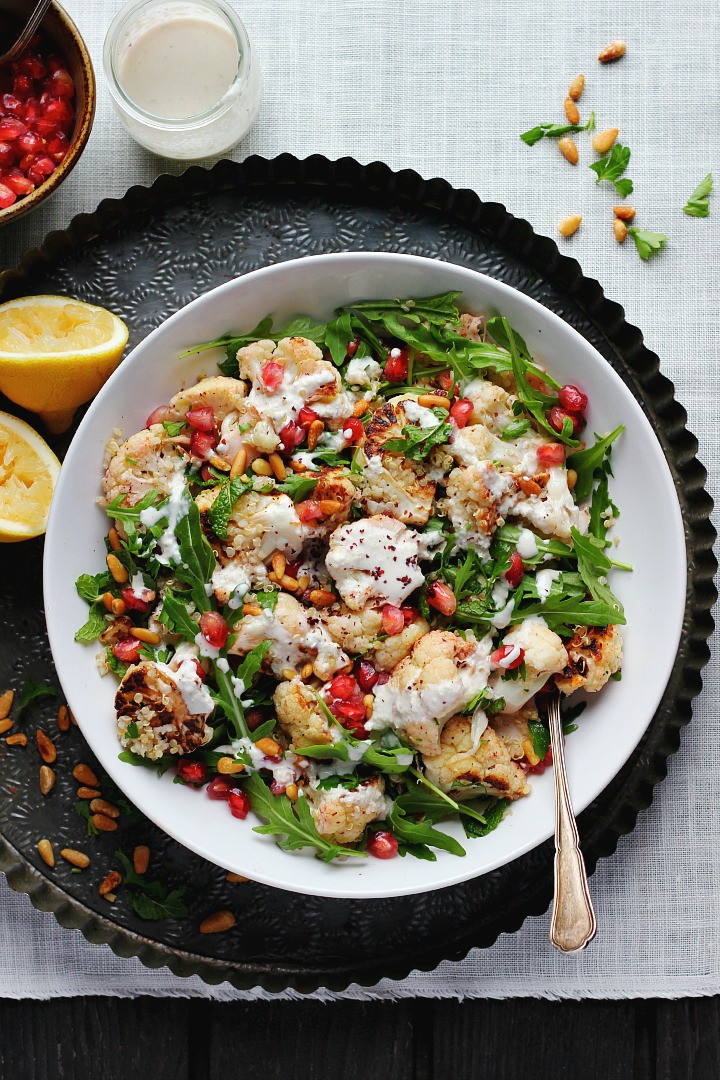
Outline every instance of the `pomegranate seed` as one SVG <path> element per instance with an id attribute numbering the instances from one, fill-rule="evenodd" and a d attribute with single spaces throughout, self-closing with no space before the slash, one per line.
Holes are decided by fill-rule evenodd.
<path id="1" fill-rule="evenodd" d="M 264 722 L 265 714 L 262 707 L 255 707 L 247 710 L 245 717 L 248 728 L 251 732 L 255 730 Z"/>
<path id="2" fill-rule="evenodd" d="M 23 173 L 27 174 L 29 170 L 33 165 L 36 159 L 37 155 L 32 153 L 23 156 L 18 163 L 18 166 Z"/>
<path id="3" fill-rule="evenodd" d="M 30 153 L 37 153 L 45 148 L 45 141 L 37 132 L 29 130 L 17 139 L 17 145 L 23 154 Z"/>
<path id="4" fill-rule="evenodd" d="M 381 612 L 382 624 L 384 632 L 390 636 L 394 636 L 402 632 L 405 627 L 405 616 L 400 608 L 390 604 L 385 604 Z"/>
<path id="5" fill-rule="evenodd" d="M 67 70 L 61 67 L 57 67 L 51 73 L 48 84 L 51 94 L 58 97 L 65 98 L 73 98 L 75 90 L 73 79 Z"/>
<path id="6" fill-rule="evenodd" d="M 195 659 L 196 672 L 198 677 L 200 681 L 204 683 L 206 679 L 206 673 L 198 659 Z"/>
<path id="7" fill-rule="evenodd" d="M 377 685 L 381 686 L 385 684 L 389 681 L 390 677 L 389 673 L 385 672 L 381 672 L 378 674 Z"/>
<path id="8" fill-rule="evenodd" d="M 233 816 L 240 819 L 245 819 L 251 808 L 250 800 L 247 794 L 240 788 L 231 788 L 229 792 L 228 801 L 230 810 Z"/>
<path id="9" fill-rule="evenodd" d="M 275 391 L 282 385 L 285 374 L 285 369 L 283 364 L 273 361 L 268 361 L 263 367 L 261 373 L 261 379 L 266 389 L 271 393 Z"/>
<path id="10" fill-rule="evenodd" d="M 58 132 L 58 126 L 54 120 L 48 118 L 43 115 L 38 115 L 34 121 L 33 127 L 44 137 L 52 135 Z"/>
<path id="11" fill-rule="evenodd" d="M 225 644 L 227 640 L 229 632 L 229 628 L 227 623 L 223 616 L 217 612 L 204 612 L 200 618 L 200 629 L 203 636 L 210 646 L 214 648 L 221 649 Z"/>
<path id="12" fill-rule="evenodd" d="M 301 563 L 298 561 L 286 561 L 286 575 L 296 578 L 299 576 L 299 571 Z"/>
<path id="13" fill-rule="evenodd" d="M 579 388 L 571 384 L 567 384 L 562 386 L 558 393 L 558 400 L 560 405 L 565 409 L 571 412 L 583 413 L 587 409 L 589 398 Z"/>
<path id="14" fill-rule="evenodd" d="M 358 690 L 358 686 L 355 678 L 350 675 L 341 674 L 334 677 L 329 685 L 329 692 L 332 698 L 347 701 L 357 696 Z"/>
<path id="15" fill-rule="evenodd" d="M 26 125 L 21 121 L 15 117 L 4 117 L 0 119 L 0 140 L 7 140 L 11 141 L 18 138 L 26 133 L 27 129 Z"/>
<path id="16" fill-rule="evenodd" d="M 272 780 L 270 787 L 271 793 L 274 795 L 279 795 L 283 794 L 286 790 L 287 785 L 282 784 L 275 780 Z"/>
<path id="17" fill-rule="evenodd" d="M 397 855 L 399 846 L 398 841 L 393 834 L 385 830 L 378 830 L 369 837 L 367 843 L 367 852 L 378 859 L 390 859 Z"/>
<path id="18" fill-rule="evenodd" d="M 315 500 L 309 499 L 297 503 L 295 507 L 296 511 L 301 522 L 307 524 L 316 521 L 324 520 L 324 516 Z"/>
<path id="19" fill-rule="evenodd" d="M 29 126 L 34 126 L 34 125 L 40 116 L 39 105 L 35 99 L 29 98 L 24 104 L 22 112 L 22 117 L 25 123 Z"/>
<path id="20" fill-rule="evenodd" d="M 18 75 L 15 79 L 13 85 L 13 94 L 17 97 L 23 100 L 27 99 L 32 95 L 34 87 L 32 79 L 25 75 Z"/>
<path id="21" fill-rule="evenodd" d="M 58 127 L 62 129 L 69 129 L 72 124 L 74 116 L 74 111 L 72 106 L 66 98 L 55 97 L 51 97 L 44 106 L 43 111 L 43 116 L 47 121 L 52 122 Z"/>
<path id="22" fill-rule="evenodd" d="M 553 466 L 562 465 L 565 460 L 565 449 L 563 445 L 559 443 L 546 443 L 537 448 L 537 459 L 539 464 L 549 466 Z"/>
<path id="23" fill-rule="evenodd" d="M 360 690 L 365 694 L 370 693 L 378 680 L 379 674 L 375 669 L 371 662 L 365 660 L 361 660 L 356 663 L 355 676 Z"/>
<path id="24" fill-rule="evenodd" d="M 584 425 L 584 419 L 578 415 L 570 413 L 558 406 L 554 406 L 547 414 L 547 421 L 552 428 L 559 433 L 562 433 L 564 422 L 566 418 L 570 420 L 572 424 L 571 436 L 575 436 L 580 433 Z"/>
<path id="25" fill-rule="evenodd" d="M 510 567 L 504 574 L 504 578 L 512 588 L 517 588 L 524 575 L 525 569 L 522 559 L 516 550 L 510 556 Z"/>
<path id="26" fill-rule="evenodd" d="M 121 595 L 127 609 L 139 611 L 145 613 L 149 612 L 150 604 L 157 597 L 155 592 L 149 589 L 143 588 L 139 597 L 130 586 L 121 590 Z"/>
<path id="27" fill-rule="evenodd" d="M 356 355 L 360 342 L 358 337 L 348 343 L 346 351 L 346 357 L 352 359 Z"/>
<path id="28" fill-rule="evenodd" d="M 142 642 L 133 638 L 128 638 L 113 645 L 112 650 L 113 655 L 118 659 L 126 663 L 135 664 L 139 659 Z"/>
<path id="29" fill-rule="evenodd" d="M 186 761 L 182 760 L 177 762 L 176 771 L 178 776 L 187 783 L 197 785 L 205 783 L 207 779 L 207 765 L 201 761 Z"/>
<path id="30" fill-rule="evenodd" d="M 330 707 L 333 714 L 340 718 L 348 720 L 355 723 L 364 723 L 366 717 L 365 706 L 362 700 L 356 701 L 341 701 L 333 700 Z"/>
<path id="31" fill-rule="evenodd" d="M 15 203 L 17 199 L 16 193 L 2 183 L 0 183 L 0 208 L 4 209 Z"/>
<path id="32" fill-rule="evenodd" d="M 27 77 L 37 81 L 45 78 L 47 74 L 47 68 L 38 55 L 27 54 L 17 65 L 18 74 L 26 75 Z"/>
<path id="33" fill-rule="evenodd" d="M 298 423 L 304 428 L 309 427 L 315 420 L 319 419 L 319 414 L 312 409 L 306 406 L 303 406 L 300 411 L 298 417 Z"/>
<path id="34" fill-rule="evenodd" d="M 455 380 L 452 370 L 445 370 L 436 377 L 436 381 L 440 388 L 449 394 L 453 388 Z"/>
<path id="35" fill-rule="evenodd" d="M 46 178 L 52 174 L 56 168 L 56 164 L 48 155 L 37 156 L 32 166 L 28 170 L 27 175 L 30 180 L 37 185 L 42 184 Z"/>
<path id="36" fill-rule="evenodd" d="M 67 136 L 61 132 L 57 132 L 47 139 L 46 149 L 48 154 L 55 162 L 60 163 L 66 155 L 69 149 L 70 144 Z"/>
<path id="37" fill-rule="evenodd" d="M 456 611 L 457 602 L 454 594 L 447 584 L 438 581 L 434 581 L 428 587 L 426 596 L 429 605 L 436 609 L 442 614 L 446 616 L 452 615 Z"/>
<path id="38" fill-rule="evenodd" d="M 206 432 L 210 432 L 214 431 L 215 421 L 214 409 L 211 407 L 203 407 L 194 409 L 188 411 L 185 416 L 185 420 L 190 426 L 199 431 Z"/>
<path id="39" fill-rule="evenodd" d="M 546 765 L 544 760 L 538 762 L 532 766 L 528 765 L 525 771 L 529 774 L 538 775 L 542 775 L 546 770 Z"/>
<path id="40" fill-rule="evenodd" d="M 146 427 L 161 423 L 174 413 L 172 409 L 169 405 L 161 405 L 154 410 L 148 417 L 146 421 Z"/>
<path id="41" fill-rule="evenodd" d="M 360 420 L 354 417 L 343 420 L 342 434 L 349 444 L 355 444 L 364 436 L 364 429 Z"/>
<path id="42" fill-rule="evenodd" d="M 290 421 L 281 428 L 279 433 L 282 451 L 287 455 L 291 454 L 297 447 L 301 445 L 306 436 L 306 432 L 301 425 L 293 421 Z"/>
<path id="43" fill-rule="evenodd" d="M 473 402 L 467 399 L 460 399 L 452 405 L 450 412 L 450 416 L 458 428 L 464 428 L 472 415 L 474 407 Z"/>
<path id="44" fill-rule="evenodd" d="M 232 781 L 225 777 L 218 775 L 213 778 L 206 789 L 206 793 L 210 799 L 218 801 L 227 801 L 232 787 Z"/>
<path id="45" fill-rule="evenodd" d="M 17 155 L 15 145 L 6 141 L 0 141 L 0 167 L 10 167 L 14 164 Z"/>
<path id="46" fill-rule="evenodd" d="M 195 430 L 194 429 L 190 444 L 190 452 L 200 458 L 205 458 L 208 453 L 213 449 L 216 444 L 217 440 L 214 433 Z"/>
<path id="47" fill-rule="evenodd" d="M 395 383 L 403 382 L 407 378 L 409 367 L 409 353 L 407 348 L 397 347 L 390 349 L 384 370 L 385 377 L 388 382 Z"/>
<path id="48" fill-rule="evenodd" d="M 203 481 L 208 482 L 213 478 L 208 465 L 204 465 L 201 470 L 201 477 Z"/>
<path id="49" fill-rule="evenodd" d="M 7 93 L 2 95 L 2 108 L 4 113 L 9 114 L 18 114 L 23 108 L 23 103 L 20 98 L 12 94 Z"/>
<path id="50" fill-rule="evenodd" d="M 513 670 L 521 666 L 524 660 L 525 650 L 519 647 L 512 645 L 502 645 L 490 655 L 490 662 L 497 667 L 501 667 L 507 670 Z"/>
<path id="51" fill-rule="evenodd" d="M 15 169 L 3 179 L 3 183 L 19 196 L 28 194 L 35 189 L 35 185 L 27 178 L 23 176 L 19 169 Z"/>
<path id="52" fill-rule="evenodd" d="M 402 605 L 400 609 L 403 615 L 405 624 L 407 626 L 414 622 L 419 616 L 419 609 L 411 605 Z"/>

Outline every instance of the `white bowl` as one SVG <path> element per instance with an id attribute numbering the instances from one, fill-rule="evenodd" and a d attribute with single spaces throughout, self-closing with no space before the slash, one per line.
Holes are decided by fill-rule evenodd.
<path id="1" fill-rule="evenodd" d="M 248 330 L 268 313 L 280 320 L 302 311 L 323 320 L 338 306 L 358 299 L 427 295 L 453 289 L 462 291 L 462 310 L 504 314 L 527 342 L 533 354 L 559 381 L 577 383 L 589 394 L 588 431 L 602 433 L 624 423 L 626 431 L 614 449 L 612 494 L 621 511 L 619 558 L 635 566 L 633 573 L 614 572 L 613 584 L 626 609 L 624 676 L 593 697 L 565 748 L 575 811 L 581 812 L 617 774 L 640 740 L 662 697 L 679 643 L 686 593 L 686 561 L 682 518 L 668 466 L 647 418 L 620 378 L 593 347 L 557 316 L 515 289 L 471 270 L 438 261 L 396 254 L 364 252 L 317 256 L 263 268 L 218 287 L 173 315 L 133 350 L 94 400 L 67 453 L 53 502 L 46 539 L 44 571 L 45 606 L 50 642 L 60 681 L 83 734 L 103 768 L 139 809 L 172 837 L 210 861 L 260 882 L 300 893 L 345 898 L 396 896 L 446 887 L 504 865 L 546 840 L 553 832 L 552 772 L 532 778 L 532 796 L 513 805 L 499 829 L 483 839 L 466 840 L 460 824 L 446 825 L 468 851 L 463 859 L 439 850 L 434 864 L 408 857 L 382 861 L 371 858 L 327 865 L 310 855 L 281 852 L 272 839 L 253 832 L 254 814 L 244 821 L 233 819 L 224 803 L 211 801 L 204 792 L 172 784 L 172 771 L 159 780 L 154 771 L 120 762 L 113 706 L 115 679 L 99 677 L 95 662 L 96 647 L 77 644 L 72 635 L 87 617 L 87 609 L 73 585 L 79 574 L 98 572 L 104 565 L 107 518 L 97 505 L 105 443 L 115 428 L 128 435 L 142 428 L 148 414 L 185 384 L 214 369 L 220 351 L 178 360 L 178 354 L 194 343 L 211 339 L 231 329 Z"/>

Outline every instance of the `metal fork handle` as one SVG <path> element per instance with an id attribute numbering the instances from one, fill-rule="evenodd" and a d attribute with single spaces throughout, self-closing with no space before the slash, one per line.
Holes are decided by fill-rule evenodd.
<path id="1" fill-rule="evenodd" d="M 568 789 L 559 698 L 553 695 L 549 705 L 549 717 L 555 789 L 555 831 L 554 896 L 549 936 L 552 944 L 566 954 L 583 950 L 597 933 L 597 921 L 590 896 L 586 869 L 580 847 L 577 827 Z"/>
<path id="2" fill-rule="evenodd" d="M 24 50 L 30 40 L 37 30 L 43 18 L 51 4 L 52 0 L 38 0 L 38 1 L 25 26 L 15 42 L 8 51 L 0 56 L 0 64 L 6 64 L 16 59 Z"/>

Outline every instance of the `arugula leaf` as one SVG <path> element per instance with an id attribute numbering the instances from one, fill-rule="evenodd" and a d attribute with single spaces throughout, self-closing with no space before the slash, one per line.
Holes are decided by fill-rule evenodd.
<path id="1" fill-rule="evenodd" d="M 561 636 L 572 637 L 577 626 L 606 626 L 614 624 L 624 624 L 626 620 L 622 612 L 617 610 L 617 601 L 613 598 L 614 603 L 610 604 L 596 600 L 582 600 L 575 598 L 562 598 L 554 599 L 551 595 L 545 602 L 526 605 L 514 611 L 510 622 L 514 624 L 521 622 L 530 615 L 542 615 L 549 627 Z"/>
<path id="2" fill-rule="evenodd" d="M 509 423 L 503 430 L 500 437 L 504 441 L 513 441 L 526 432 L 530 426 L 530 421 L 526 419 L 518 419 Z"/>
<path id="3" fill-rule="evenodd" d="M 593 163 L 588 167 L 597 174 L 596 184 L 604 180 L 613 184 L 620 195 L 624 197 L 633 192 L 633 182 L 628 178 L 620 179 L 628 166 L 631 154 L 630 149 L 616 142 L 613 146 L 609 155 Z"/>
<path id="4" fill-rule="evenodd" d="M 325 343 L 330 352 L 334 364 L 339 367 L 344 363 L 347 357 L 347 348 L 350 341 L 354 339 L 354 335 L 350 311 L 344 313 L 326 326 Z"/>
<path id="5" fill-rule="evenodd" d="M 593 492 L 590 508 L 589 532 L 606 546 L 610 543 L 606 538 L 605 518 L 603 516 L 609 511 L 616 516 L 620 513 L 610 497 L 607 475 L 603 474 Z"/>
<path id="6" fill-rule="evenodd" d="M 423 774 L 415 770 L 411 770 L 420 783 L 408 787 L 407 791 L 396 799 L 396 803 L 405 814 L 423 815 L 428 820 L 434 823 L 454 814 L 464 815 L 475 819 L 484 824 L 484 815 L 468 803 L 458 803 L 450 797 L 441 792 L 431 784 Z"/>
<path id="7" fill-rule="evenodd" d="M 96 603 L 91 606 L 88 619 L 82 627 L 76 631 L 73 640 L 84 643 L 89 643 L 95 641 L 104 631 L 107 625 L 104 617 L 105 609 L 102 604 Z"/>
<path id="8" fill-rule="evenodd" d="M 171 632 L 179 635 L 187 642 L 194 643 L 196 637 L 200 631 L 198 623 L 192 619 L 186 605 L 172 590 L 168 588 L 163 599 L 163 605 L 158 617 L 159 621 L 168 628 Z"/>
<path id="9" fill-rule="evenodd" d="M 332 775 L 318 781 L 316 786 L 320 790 L 331 790 L 340 787 L 347 790 L 355 790 L 363 783 L 362 779 L 354 774 L 348 775 Z"/>
<path id="10" fill-rule="evenodd" d="M 602 546 L 598 545 L 592 537 L 585 536 L 573 527 L 571 533 L 573 544 L 578 560 L 578 571 L 589 591 L 595 600 L 605 604 L 612 610 L 616 612 L 616 616 L 610 621 L 615 622 L 625 622 L 623 608 L 619 601 L 614 595 L 607 584 L 607 574 L 612 567 L 612 563 L 605 554 Z"/>
<path id="11" fill-rule="evenodd" d="M 630 227 L 627 232 L 633 237 L 638 253 L 645 262 L 653 255 L 659 253 L 664 247 L 668 239 L 666 235 Z"/>
<path id="12" fill-rule="evenodd" d="M 84 819 L 86 823 L 87 836 L 97 836 L 100 830 L 96 827 L 92 821 L 92 814 L 87 800 L 78 800 L 75 804 L 75 812 Z"/>
<path id="13" fill-rule="evenodd" d="M 349 311 L 362 313 L 364 318 L 371 323 L 378 322 L 383 323 L 388 313 L 415 323 L 423 322 L 443 327 L 448 323 L 459 323 L 459 312 L 455 304 L 457 297 L 461 295 L 460 291 L 451 291 L 426 297 L 402 300 L 398 299 L 363 301 L 351 304 L 344 308 L 339 308 L 338 312 Z"/>
<path id="14" fill-rule="evenodd" d="M 175 531 L 180 553 L 180 563 L 172 569 L 176 577 L 190 586 L 193 601 L 200 612 L 211 610 L 210 600 L 205 590 L 205 584 L 210 583 L 216 564 L 214 553 L 202 530 L 199 508 L 194 500 L 190 500 L 188 512 L 176 525 Z"/>
<path id="15" fill-rule="evenodd" d="M 220 666 L 216 660 L 213 661 L 217 690 L 213 695 L 216 704 L 221 706 L 227 718 L 233 726 L 237 738 L 252 738 L 245 719 L 245 710 L 235 690 L 242 684 L 244 688 L 241 692 L 242 696 L 250 692 L 254 676 L 260 669 L 263 660 L 272 642 L 266 639 L 248 653 L 239 667 L 234 682 L 232 674 L 229 670 L 223 670 L 225 665 Z"/>
<path id="16" fill-rule="evenodd" d="M 624 425 L 620 425 L 606 436 L 599 438 L 596 434 L 596 442 L 582 450 L 575 452 L 567 458 L 567 467 L 575 470 L 577 477 L 574 493 L 575 499 L 580 502 L 584 501 L 590 494 L 596 470 L 601 468 L 610 447 L 624 430 Z"/>
<path id="17" fill-rule="evenodd" d="M 180 918 L 188 915 L 188 909 L 183 899 L 188 890 L 186 885 L 171 890 L 160 881 L 146 879 L 145 875 L 139 875 L 135 872 L 133 864 L 119 848 L 114 854 L 124 869 L 124 883 L 126 887 L 130 904 L 137 915 L 144 920 L 153 921 L 168 918 Z"/>
<path id="18" fill-rule="evenodd" d="M 31 679 L 27 679 L 23 685 L 20 696 L 19 713 L 22 713 L 25 708 L 34 700 L 39 698 L 51 696 L 54 697 L 58 696 L 58 690 L 48 682 L 37 682 Z"/>
<path id="19" fill-rule="evenodd" d="M 403 454 L 406 458 L 418 461 L 425 460 L 432 449 L 447 442 L 452 432 L 452 426 L 448 421 L 448 412 L 439 408 L 433 408 L 432 411 L 438 421 L 436 425 L 426 428 L 415 425 L 409 425 L 402 428 L 402 438 L 389 439 L 385 443 L 383 449 L 390 452 Z"/>
<path id="20" fill-rule="evenodd" d="M 689 216 L 705 218 L 709 216 L 709 202 L 708 197 L 713 188 L 713 181 L 712 174 L 708 173 L 703 179 L 690 196 L 687 203 L 683 208 L 683 212 Z"/>
<path id="21" fill-rule="evenodd" d="M 548 751 L 550 744 L 550 737 L 549 732 L 545 725 L 538 721 L 528 720 L 528 727 L 534 753 L 542 761 L 545 757 Z"/>
<path id="22" fill-rule="evenodd" d="M 560 390 L 560 384 L 552 376 L 538 368 L 533 363 L 531 353 L 524 339 L 513 329 L 509 335 L 506 330 L 503 318 L 495 315 L 487 320 L 486 329 L 496 343 L 510 354 L 511 350 L 511 338 L 522 359 L 533 373 L 539 377 L 549 387 L 555 390 Z"/>
<path id="23" fill-rule="evenodd" d="M 315 323 L 308 315 L 298 315 L 283 326 L 272 329 L 272 338 L 276 341 L 286 338 L 303 337 L 322 347 L 325 343 L 327 329 L 326 324 Z"/>
<path id="24" fill-rule="evenodd" d="M 364 857 L 367 853 L 332 844 L 320 836 L 314 823 L 307 798 L 302 796 L 294 803 L 284 796 L 274 796 L 256 772 L 244 779 L 244 788 L 249 795 L 253 811 L 267 820 L 267 824 L 255 827 L 253 831 L 263 834 L 272 834 L 280 837 L 279 846 L 285 850 L 292 851 L 307 847 L 314 848 L 323 860 L 328 862 L 339 855 Z"/>
<path id="25" fill-rule="evenodd" d="M 162 425 L 169 437 L 174 438 L 178 436 L 186 425 L 186 421 L 162 421 Z"/>
<path id="26" fill-rule="evenodd" d="M 563 734 L 569 734 L 578 729 L 578 725 L 574 722 L 582 713 L 586 709 L 587 701 L 582 701 L 562 710 Z M 620 673 L 610 676 L 613 678 Z"/>
<path id="27" fill-rule="evenodd" d="M 412 845 L 423 845 L 427 847 L 434 847 L 444 850 L 461 857 L 466 854 L 465 850 L 454 837 L 433 828 L 432 823 L 428 820 L 421 822 L 413 822 L 399 805 L 397 799 L 391 813 L 387 819 L 387 823 L 398 840 L 410 846 L 409 853 L 416 854 L 412 849 Z"/>
<path id="28" fill-rule="evenodd" d="M 553 403 L 555 399 L 533 388 L 527 378 L 528 366 L 521 356 L 512 330 L 507 319 L 502 316 L 501 323 L 507 338 L 518 397 L 526 410 L 535 420 L 540 427 L 552 436 L 553 440 L 558 440 L 570 446 L 576 447 L 579 441 L 569 437 L 566 432 L 559 433 L 549 425 L 546 419 L 546 409 Z M 546 376 L 542 373 L 543 381 Z"/>
<path id="29" fill-rule="evenodd" d="M 506 702 L 504 697 L 493 697 L 489 688 L 485 686 L 478 695 L 470 701 L 466 707 L 462 710 L 463 715 L 471 715 L 476 709 L 481 708 L 489 716 L 493 716 L 505 710 Z"/>
<path id="30" fill-rule="evenodd" d="M 245 493 L 253 488 L 253 479 L 243 480 L 241 475 L 223 484 L 208 513 L 208 521 L 213 531 L 220 540 L 225 541 L 227 537 L 228 523 L 234 507 L 240 497 Z"/>
<path id="31" fill-rule="evenodd" d="M 545 554 L 560 558 L 575 558 L 572 548 L 559 541 L 547 539 L 534 534 L 539 555 L 530 557 L 523 557 L 523 561 L 526 566 L 533 565 L 543 561 Z M 522 531 L 522 526 L 504 525 L 497 529 L 494 536 L 492 551 L 497 554 L 499 545 L 507 545 L 510 550 L 514 550 L 519 540 Z"/>
<path id="32" fill-rule="evenodd" d="M 592 111 L 587 122 L 583 125 L 545 123 L 536 126 L 521 134 L 520 137 L 527 145 L 532 146 L 545 137 L 556 138 L 566 134 L 584 131 L 593 131 L 595 124 L 595 119 L 594 114 Z"/>
<path id="33" fill-rule="evenodd" d="M 191 347 L 179 355 L 179 359 L 215 348 L 225 348 L 230 354 L 231 349 L 235 354 L 239 348 L 269 336 L 272 328 L 272 320 L 271 316 L 265 316 L 254 329 L 245 334 L 240 334 L 229 332 L 210 341 Z M 235 376 L 237 376 L 237 361 L 235 361 Z M 230 371 L 224 374 L 232 374 Z"/>
<path id="34" fill-rule="evenodd" d="M 236 677 L 244 683 L 246 689 L 250 688 L 253 679 L 260 669 L 264 658 L 270 648 L 271 640 L 265 640 L 246 654 L 242 662 L 238 667 Z"/>
<path id="35" fill-rule="evenodd" d="M 490 808 L 485 812 L 485 821 L 484 825 L 480 825 L 474 819 L 463 818 L 462 822 L 467 838 L 478 838 L 483 837 L 495 830 L 503 819 L 506 809 L 510 805 L 508 800 L 502 799 L 494 799 L 491 804 Z"/>

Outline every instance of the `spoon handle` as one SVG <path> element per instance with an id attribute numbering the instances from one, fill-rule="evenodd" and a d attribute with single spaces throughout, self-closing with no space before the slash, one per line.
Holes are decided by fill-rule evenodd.
<path id="1" fill-rule="evenodd" d="M 0 56 L 0 61 L 4 64 L 9 63 L 18 57 L 24 50 L 32 37 L 33 37 L 50 6 L 52 0 L 38 0 L 38 1 L 27 22 L 16 41 L 7 52 Z"/>
<path id="2" fill-rule="evenodd" d="M 569 953 L 583 950 L 597 933 L 597 922 L 589 892 L 586 870 L 579 844 L 579 838 L 569 794 L 564 752 L 563 737 L 559 698 L 553 695 L 549 705 L 549 716 L 555 788 L 555 833 L 554 896 L 549 937 L 552 944 L 561 951 Z"/>

